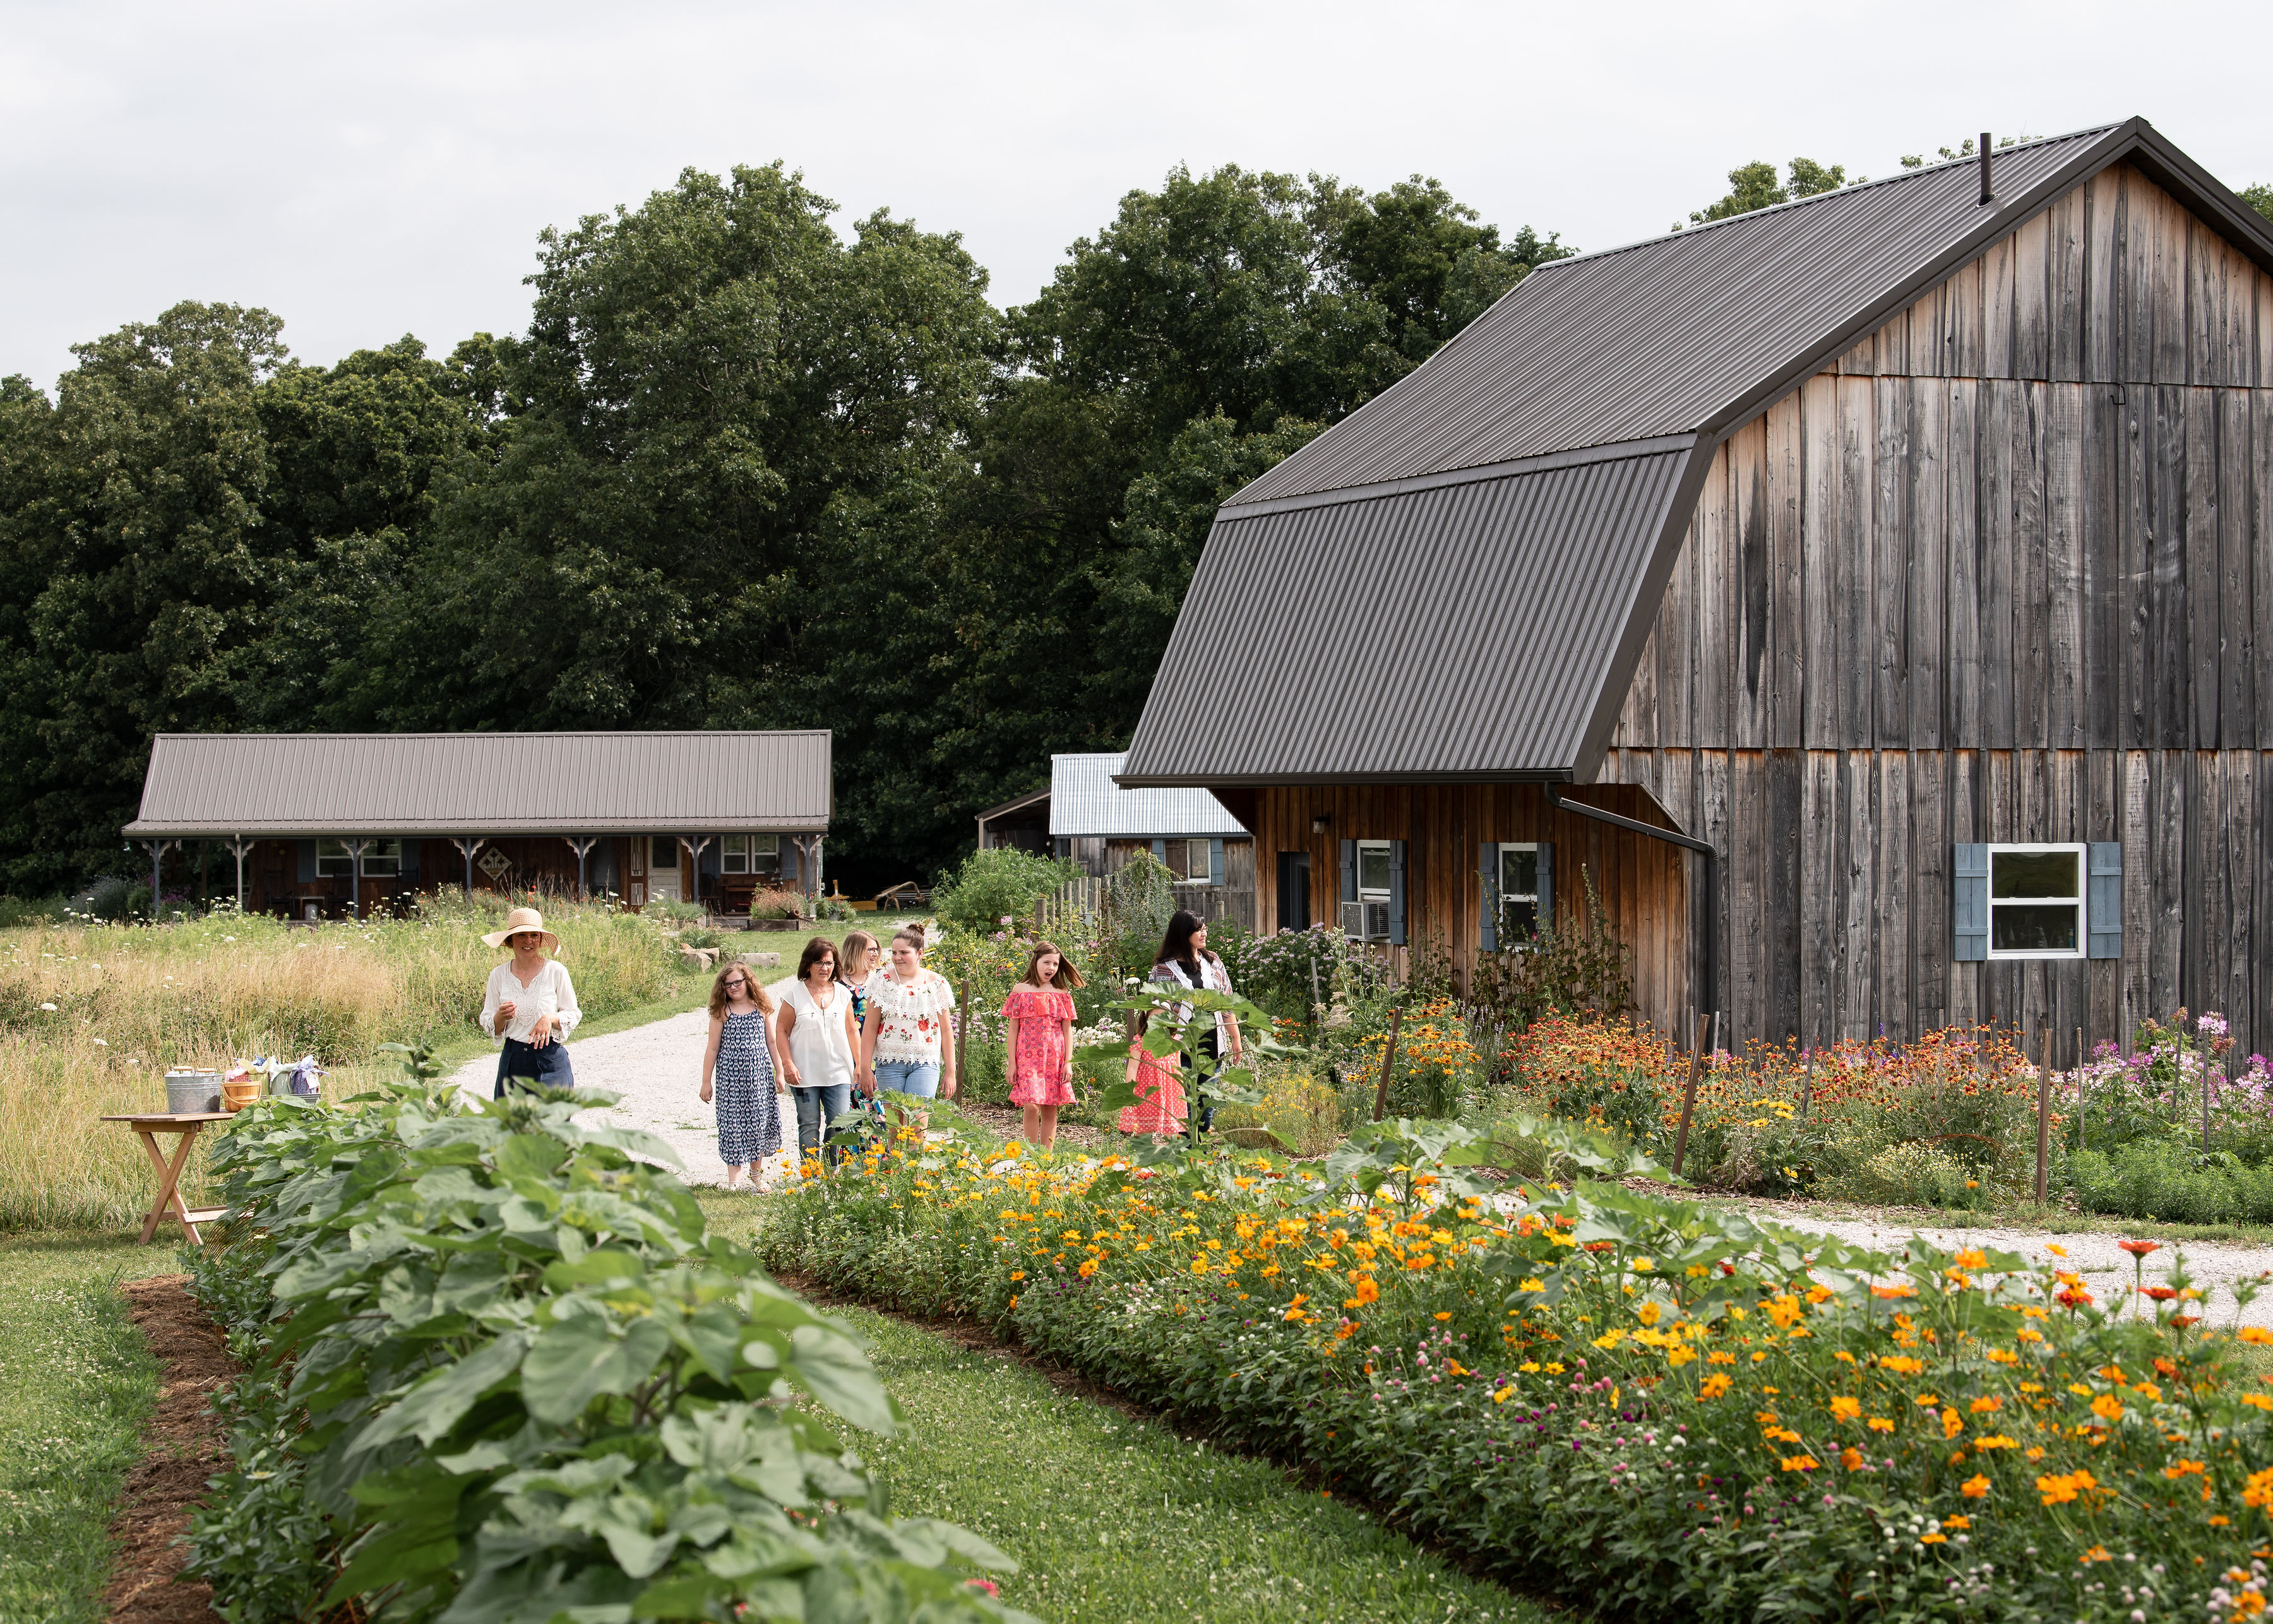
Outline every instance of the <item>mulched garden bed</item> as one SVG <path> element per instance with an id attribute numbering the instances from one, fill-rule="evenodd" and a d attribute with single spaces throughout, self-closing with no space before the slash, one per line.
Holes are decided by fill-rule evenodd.
<path id="1" fill-rule="evenodd" d="M 109 1529 L 118 1553 L 103 1602 L 110 1624 L 215 1624 L 208 1584 L 177 1577 L 188 1554 L 177 1541 L 188 1527 L 191 1508 L 204 1501 L 207 1479 L 223 1470 L 227 1461 L 226 1440 L 207 1407 L 214 1390 L 235 1380 L 241 1370 L 227 1352 L 222 1334 L 184 1289 L 187 1274 L 174 1274 L 124 1283 L 119 1289 L 161 1371 L 158 1406 L 145 1428 L 145 1457 L 128 1477 L 120 1508 Z"/>

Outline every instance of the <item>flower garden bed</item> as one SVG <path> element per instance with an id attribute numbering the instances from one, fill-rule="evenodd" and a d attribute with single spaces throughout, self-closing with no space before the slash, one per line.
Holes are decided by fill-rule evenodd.
<path id="1" fill-rule="evenodd" d="M 965 1312 L 1134 1398 L 1206 1420 L 1242 1443 L 1302 1459 L 1425 1531 L 1595 1606 L 1647 1617 L 1728 1619 L 1843 1616 L 2113 1620 L 2255 1605 L 2268 1538 L 2269 1391 L 2249 1333 L 2212 1333 L 2182 1274 L 2100 1304 L 2077 1278 L 1999 1252 L 1879 1254 L 1609 1186 L 1530 1189 L 1496 1200 L 1452 1167 L 1429 1167 L 1419 1132 L 1336 1162 L 1339 1177 L 1223 1158 L 1054 1167 L 953 1145 L 872 1152 L 836 1176 L 809 1180 L 767 1219 L 760 1256 L 878 1304 L 925 1313 Z"/>

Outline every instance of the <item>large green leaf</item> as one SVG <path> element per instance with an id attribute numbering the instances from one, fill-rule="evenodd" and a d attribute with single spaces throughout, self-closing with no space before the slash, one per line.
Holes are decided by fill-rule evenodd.
<path id="1" fill-rule="evenodd" d="M 523 1402 L 535 1419 L 557 1425 L 574 1418 L 596 1395 L 625 1394 L 646 1380 L 671 1344 L 669 1331 L 654 1319 L 643 1317 L 619 1329 L 598 1311 L 557 1321 L 539 1335 L 521 1365 Z"/>
<path id="2" fill-rule="evenodd" d="M 847 1422 L 864 1430 L 889 1436 L 901 1419 L 897 1405 L 891 1400 L 860 1347 L 848 1337 L 818 1325 L 799 1327 L 791 1335 L 792 1357 L 785 1367 L 794 1380 Z"/>
<path id="3" fill-rule="evenodd" d="M 349 1447 L 351 1454 L 364 1454 L 389 1442 L 413 1435 L 429 1447 L 447 1433 L 487 1390 L 509 1380 L 529 1344 L 521 1333 L 506 1333 L 469 1355 L 423 1378 L 403 1397 L 369 1423 Z"/>

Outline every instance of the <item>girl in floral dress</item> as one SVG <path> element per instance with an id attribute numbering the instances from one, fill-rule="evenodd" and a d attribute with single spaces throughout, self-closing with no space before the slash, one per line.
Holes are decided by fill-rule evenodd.
<path id="1" fill-rule="evenodd" d="M 1011 1067 L 1011 1102 L 1023 1108 L 1024 1139 L 1042 1148 L 1054 1148 L 1059 1109 L 1076 1100 L 1071 1085 L 1070 1034 L 1077 1016 L 1070 990 L 1084 983 L 1057 946 L 1046 941 L 1034 944 L 1024 978 L 1012 989 L 1002 1008 Z"/>
<path id="2" fill-rule="evenodd" d="M 700 1097 L 705 1103 L 716 1100 L 720 1155 L 726 1167 L 725 1187 L 731 1191 L 746 1173 L 750 1187 L 762 1193 L 769 1190 L 768 1160 L 782 1147 L 782 1134 L 776 1094 L 782 1085 L 773 1058 L 779 1046 L 775 1001 L 739 961 L 730 961 L 719 970 L 709 1002 L 709 1034 L 703 1062 Z"/>

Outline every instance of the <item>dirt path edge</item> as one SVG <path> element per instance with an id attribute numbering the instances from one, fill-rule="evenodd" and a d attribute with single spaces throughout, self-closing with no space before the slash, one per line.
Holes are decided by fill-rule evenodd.
<path id="1" fill-rule="evenodd" d="M 215 1390 L 236 1380 L 241 1369 L 229 1355 L 222 1333 L 185 1290 L 186 1274 L 124 1282 L 118 1288 L 161 1370 L 158 1404 L 143 1429 L 144 1456 L 129 1476 L 109 1530 L 116 1551 L 111 1579 L 103 1595 L 104 1616 L 113 1624 L 216 1624 L 208 1584 L 179 1577 L 188 1554 L 178 1540 L 187 1529 L 191 1509 L 205 1500 L 207 1480 L 224 1469 L 227 1440 L 207 1407 Z"/>

